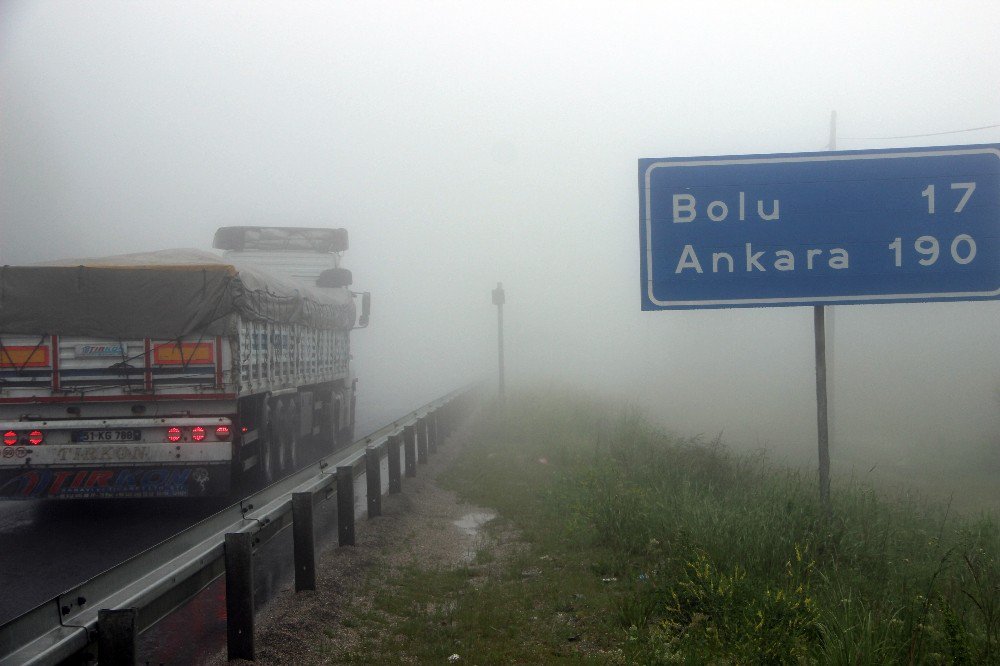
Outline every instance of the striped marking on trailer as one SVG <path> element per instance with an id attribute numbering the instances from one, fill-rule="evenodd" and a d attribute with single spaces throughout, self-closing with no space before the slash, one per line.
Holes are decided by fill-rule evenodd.
<path id="1" fill-rule="evenodd" d="M 215 354 L 212 344 L 204 342 L 192 343 L 183 343 L 179 346 L 175 342 L 154 344 L 153 352 L 155 365 L 188 365 L 192 364 L 205 365 L 214 363 Z"/>
<path id="2" fill-rule="evenodd" d="M 44 345 L 38 345 L 36 346 L 5 346 L 0 349 L 0 367 L 24 368 L 49 367 L 50 352 L 49 347 Z"/>

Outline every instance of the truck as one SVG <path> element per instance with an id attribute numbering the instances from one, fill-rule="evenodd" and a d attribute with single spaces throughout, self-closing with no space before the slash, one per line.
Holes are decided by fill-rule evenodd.
<path id="1" fill-rule="evenodd" d="M 235 226 L 217 229 L 212 247 L 222 252 L 181 249 L 0 267 L 0 499 L 55 499 L 230 496 L 272 483 L 304 462 L 351 442 L 354 430 L 357 384 L 351 370 L 350 331 L 368 325 L 371 294 L 351 291 L 352 273 L 341 265 L 342 253 L 349 248 L 345 229 Z"/>

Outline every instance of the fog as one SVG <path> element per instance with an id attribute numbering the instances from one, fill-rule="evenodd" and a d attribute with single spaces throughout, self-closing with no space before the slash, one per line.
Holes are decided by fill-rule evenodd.
<path id="1" fill-rule="evenodd" d="M 344 226 L 352 236 L 345 263 L 355 274 L 355 288 L 373 292 L 372 326 L 353 338 L 362 419 L 373 425 L 472 380 L 496 380 L 496 313 L 489 292 L 501 280 L 506 288 L 507 373 L 510 386 L 572 386 L 613 401 L 630 400 L 681 435 L 721 433 L 732 446 L 768 447 L 777 456 L 808 462 L 816 457 L 812 311 L 808 307 L 642 313 L 639 298 L 637 158 L 826 150 L 831 110 L 838 113 L 838 149 L 1000 142 L 1000 128 L 904 139 L 859 139 L 945 132 L 1000 124 L 1000 72 L 995 34 L 1000 8 L 995 2 L 940 3 L 406 2 L 325 3 L 4 1 L 0 10 L 0 260 L 7 264 L 175 247 L 209 248 L 215 227 L 238 224 Z M 834 474 L 881 465 L 899 469 L 999 471 L 1000 303 L 836 306 L 831 337 Z M 985 501 L 1000 504 L 994 480 Z"/>

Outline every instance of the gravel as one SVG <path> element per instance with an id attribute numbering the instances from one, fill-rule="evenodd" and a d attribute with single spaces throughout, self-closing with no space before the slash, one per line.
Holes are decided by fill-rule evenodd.
<path id="1" fill-rule="evenodd" d="M 403 494 L 383 496 L 383 515 L 373 520 L 358 519 L 355 546 L 334 548 L 322 553 L 317 566 L 317 591 L 282 594 L 260 611 L 257 618 L 257 662 L 234 660 L 238 664 L 318 664 L 341 663 L 336 655 L 351 652 L 362 639 L 404 641 L 406 636 L 395 636 L 382 625 L 377 631 L 354 619 L 372 610 L 372 596 L 403 567 L 430 569 L 454 566 L 470 566 L 479 550 L 489 548 L 493 555 L 488 564 L 475 566 L 484 577 L 508 559 L 509 555 L 523 546 L 509 528 L 485 532 L 480 528 L 496 516 L 491 510 L 461 502 L 454 493 L 440 487 L 435 481 L 454 459 L 469 433 L 461 428 L 430 459 L 429 464 L 420 466 L 417 478 L 403 478 Z M 225 649 L 209 663 L 226 664 Z"/>

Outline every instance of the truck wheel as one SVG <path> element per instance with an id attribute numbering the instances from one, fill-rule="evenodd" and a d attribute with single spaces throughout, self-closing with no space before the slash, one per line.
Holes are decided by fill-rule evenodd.
<path id="1" fill-rule="evenodd" d="M 298 451 L 300 422 L 299 403 L 295 398 L 286 401 L 284 432 L 284 471 L 292 472 L 297 469 L 298 459 Z"/>
<path id="2" fill-rule="evenodd" d="M 340 446 L 348 446 L 354 442 L 355 436 L 355 431 L 354 422 L 341 430 L 338 436 L 338 441 Z"/>
<path id="3" fill-rule="evenodd" d="M 276 475 L 283 473 L 286 469 L 287 431 L 287 412 L 285 401 L 280 400 L 275 402 L 275 408 L 273 414 L 273 439 L 271 448 L 273 452 L 272 456 L 274 459 L 274 468 Z"/>
<path id="4" fill-rule="evenodd" d="M 317 390 L 314 394 L 314 399 L 315 403 L 320 403 L 322 406 L 317 413 L 317 423 L 319 426 L 319 431 L 317 435 L 319 449 L 325 452 L 327 449 L 332 430 L 331 409 L 331 395 L 329 391 L 323 390 Z"/>
<path id="5" fill-rule="evenodd" d="M 331 390 L 325 393 L 327 405 L 324 422 L 325 433 L 322 444 L 323 452 L 328 453 L 337 450 L 340 444 L 339 431 L 340 402 L 336 391 Z"/>
<path id="6" fill-rule="evenodd" d="M 270 485 L 275 479 L 274 440 L 275 431 L 274 422 L 275 414 L 270 407 L 270 403 L 266 401 L 262 404 L 260 418 L 257 425 L 258 435 L 257 443 L 258 451 L 258 466 L 260 480 L 263 486 Z"/>

